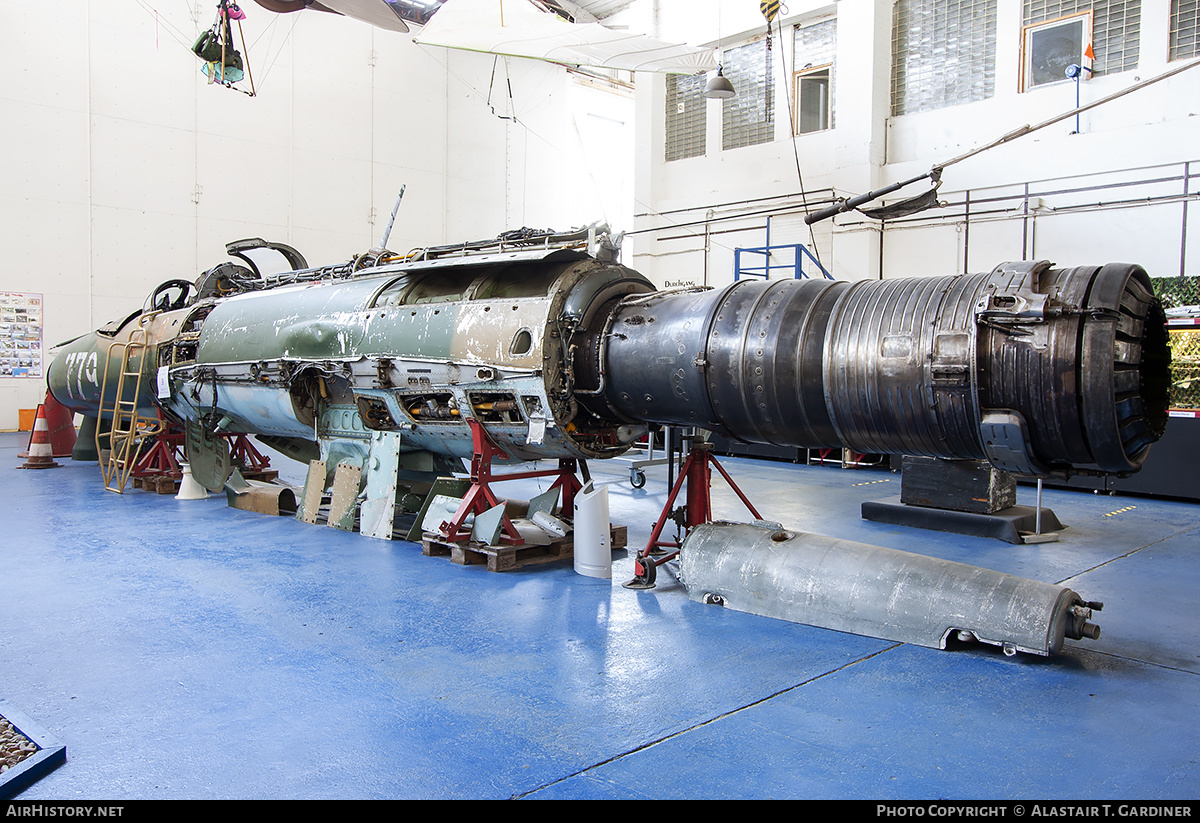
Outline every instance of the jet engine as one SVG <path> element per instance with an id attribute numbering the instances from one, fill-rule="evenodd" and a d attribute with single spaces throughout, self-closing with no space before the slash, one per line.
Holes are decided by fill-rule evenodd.
<path id="1" fill-rule="evenodd" d="M 399 433 L 396 478 L 437 478 L 477 452 L 479 432 L 512 460 L 584 460 L 617 457 L 655 425 L 693 426 L 744 442 L 989 461 L 1002 470 L 1029 476 L 1136 473 L 1166 425 L 1169 358 L 1164 314 L 1143 268 L 1127 264 L 1058 268 L 1046 261 L 1003 263 L 989 273 L 853 282 L 823 280 L 739 281 L 723 288 L 661 290 L 606 251 L 585 252 L 583 235 L 560 237 L 521 233 L 494 242 L 430 249 L 402 259 L 377 250 L 338 266 L 312 268 L 290 247 L 248 239 L 227 248 L 247 265 L 223 263 L 194 282 L 167 280 L 134 315 L 67 343 L 47 372 L 57 402 L 92 419 L 110 418 L 127 408 L 149 418 L 161 412 L 186 426 L 189 451 L 218 434 L 253 434 L 293 457 L 366 466 L 378 432 Z M 1063 637 L 1096 637 L 1090 607 L 1073 592 L 1000 575 L 1005 590 L 1036 593 L 1018 630 L 992 613 L 914 627 L 887 611 L 861 625 L 824 617 L 831 607 L 802 601 L 811 584 L 792 574 L 778 584 L 796 620 L 942 646 L 949 630 L 1041 654 L 1057 652 Z M 778 557 L 780 529 L 761 528 L 730 542 L 727 530 L 696 530 L 683 545 L 685 577 L 704 589 L 694 596 L 740 603 L 736 584 L 769 556 L 784 569 L 808 568 L 799 554 Z M 887 549 L 854 545 L 886 579 L 886 569 L 924 567 Z M 280 252 L 292 270 L 266 276 L 250 252 L 266 248 Z M 831 550 L 819 538 L 793 542 L 818 559 Z M 957 579 L 963 572 L 942 563 L 936 574 Z M 775 616 L 774 606 L 756 604 L 744 608 Z M 1000 585 L 987 576 L 983 593 Z"/>
<path id="2" fill-rule="evenodd" d="M 825 280 L 739 281 L 722 289 L 657 291 L 645 276 L 571 248 L 452 255 L 338 270 L 302 268 L 273 283 L 245 270 L 221 273 L 226 284 L 253 283 L 228 297 L 199 285 L 193 291 L 207 296 L 157 305 L 68 344 L 49 369 L 50 391 L 68 408 L 95 418 L 110 344 L 138 332 L 147 340 L 133 367 L 158 394 L 143 391 L 137 401 L 149 415 L 157 404 L 182 420 L 327 450 L 368 443 L 371 431 L 401 431 L 406 450 L 469 458 L 472 448 L 467 419 L 475 419 L 495 444 L 516 459 L 610 457 L 622 453 L 653 424 L 696 426 L 740 441 L 812 448 L 845 446 L 856 451 L 988 460 L 1003 470 L 1032 475 L 1135 472 L 1166 425 L 1169 358 L 1164 318 L 1145 271 L 1130 264 L 1055 269 L 1047 262 L 1002 264 L 988 274 L 850 282 Z"/>

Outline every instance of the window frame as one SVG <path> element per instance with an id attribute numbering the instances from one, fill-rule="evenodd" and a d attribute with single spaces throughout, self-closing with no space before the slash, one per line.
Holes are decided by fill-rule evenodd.
<path id="1" fill-rule="evenodd" d="M 1019 91 L 1023 93 L 1034 89 L 1071 80 L 1065 73 L 1059 78 L 1032 82 L 1034 70 L 1035 47 L 1033 41 L 1036 35 L 1054 29 L 1078 26 L 1079 34 L 1079 44 L 1078 53 L 1072 53 L 1069 65 L 1073 63 L 1090 68 L 1090 62 L 1085 53 L 1091 44 L 1094 32 L 1094 11 L 1088 10 L 1029 25 L 1022 26 Z M 1083 79 L 1090 77 L 1091 71 L 1080 73 Z"/>
<path id="2" fill-rule="evenodd" d="M 819 133 L 833 129 L 832 104 L 833 71 L 834 65 L 833 61 L 819 65 L 809 66 L 793 72 L 793 87 L 792 91 L 794 115 L 792 134 L 796 136 Z M 822 127 L 802 131 L 802 119 L 804 112 L 802 104 L 801 84 L 803 80 L 817 74 L 824 74 L 825 80 L 824 88 L 825 92 L 822 109 Z"/>
<path id="3" fill-rule="evenodd" d="M 1180 9 L 1180 0 L 1172 0 L 1170 12 L 1168 52 L 1168 62 L 1190 59 L 1200 55 L 1200 13 L 1194 8 Z"/>

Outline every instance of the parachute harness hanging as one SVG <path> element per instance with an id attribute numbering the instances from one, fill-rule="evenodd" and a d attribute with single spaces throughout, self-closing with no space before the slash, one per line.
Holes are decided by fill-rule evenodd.
<path id="1" fill-rule="evenodd" d="M 237 4 L 228 0 L 220 0 L 215 21 L 212 27 L 201 34 L 194 43 L 192 50 L 204 63 L 201 70 L 209 79 L 209 84 L 216 83 L 255 97 L 254 82 L 247 58 L 246 63 L 234 45 L 231 21 L 237 20 L 243 51 L 247 52 L 241 22 L 246 17 Z M 249 92 L 233 86 L 248 75 L 251 87 Z"/>

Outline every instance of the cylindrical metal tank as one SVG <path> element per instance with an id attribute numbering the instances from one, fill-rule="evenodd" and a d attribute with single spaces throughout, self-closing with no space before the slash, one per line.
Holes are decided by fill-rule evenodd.
<path id="1" fill-rule="evenodd" d="M 1122 473 L 1136 471 L 1166 424 L 1168 359 L 1163 315 L 1144 269 L 1130 264 L 1058 269 L 1044 262 L 1003 264 L 988 274 L 872 281 L 741 281 L 719 291 L 668 292 L 625 299 L 614 311 L 604 332 L 601 372 L 610 413 L 623 419 L 698 426 L 741 441 L 810 448 L 844 446 L 859 452 L 989 460 L 1002 469 L 1027 474 L 1087 471 Z"/>
<path id="2" fill-rule="evenodd" d="M 1099 604 L 1087 603 L 1071 589 L 950 561 L 850 541 L 786 530 L 777 524 L 713 522 L 693 527 L 681 547 L 679 576 L 692 600 L 719 604 L 741 611 L 829 629 L 943 649 L 952 635 L 1001 646 L 1009 654 L 1020 651 L 1046 656 L 1060 652 L 1065 639 L 1098 638 L 1099 628 L 1088 621 Z"/>

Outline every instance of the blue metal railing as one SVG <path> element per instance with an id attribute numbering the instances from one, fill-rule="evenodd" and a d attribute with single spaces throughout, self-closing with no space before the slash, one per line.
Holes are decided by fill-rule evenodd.
<path id="1" fill-rule="evenodd" d="M 772 272 L 790 271 L 796 279 L 805 279 L 810 276 L 804 270 L 806 260 L 816 267 L 825 279 L 835 279 L 804 244 L 785 244 L 746 248 L 735 248 L 734 253 L 734 280 L 740 280 L 743 276 L 770 279 Z M 760 256 L 764 261 L 762 265 L 744 265 L 743 255 L 747 255 L 749 260 L 751 255 Z"/>

